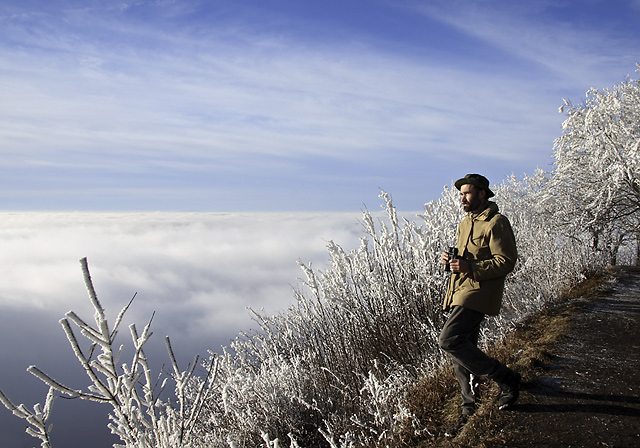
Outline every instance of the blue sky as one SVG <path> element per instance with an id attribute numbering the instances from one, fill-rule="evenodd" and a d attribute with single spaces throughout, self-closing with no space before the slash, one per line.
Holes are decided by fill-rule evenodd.
<path id="1" fill-rule="evenodd" d="M 302 1 L 298 0 L 222 1 L 178 0 L 135 1 L 7 0 L 0 5 L 0 210 L 117 211 L 358 211 L 363 204 L 376 203 L 380 187 L 392 193 L 399 209 L 419 210 L 425 202 L 437 198 L 445 185 L 468 172 L 484 172 L 494 183 L 550 166 L 553 140 L 560 136 L 563 116 L 557 111 L 564 97 L 579 103 L 590 86 L 604 88 L 635 76 L 636 62 L 640 62 L 640 4 L 637 0 L 527 1 Z"/>

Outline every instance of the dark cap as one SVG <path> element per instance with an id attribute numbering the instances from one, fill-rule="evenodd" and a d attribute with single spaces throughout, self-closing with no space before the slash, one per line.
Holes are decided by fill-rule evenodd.
<path id="1" fill-rule="evenodd" d="M 493 197 L 494 193 L 489 189 L 489 182 L 487 178 L 479 174 L 467 174 L 465 177 L 458 180 L 454 184 L 457 189 L 460 190 L 462 185 L 468 184 L 476 186 L 477 188 L 484 189 L 486 193 L 487 198 Z"/>

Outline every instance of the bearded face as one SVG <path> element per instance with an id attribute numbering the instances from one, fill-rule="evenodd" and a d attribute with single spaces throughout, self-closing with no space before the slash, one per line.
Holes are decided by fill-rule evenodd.
<path id="1" fill-rule="evenodd" d="M 463 208 L 464 212 L 473 212 L 479 210 L 483 206 L 486 201 L 486 191 L 475 186 L 470 184 L 463 184 L 460 189 L 461 201 Z"/>

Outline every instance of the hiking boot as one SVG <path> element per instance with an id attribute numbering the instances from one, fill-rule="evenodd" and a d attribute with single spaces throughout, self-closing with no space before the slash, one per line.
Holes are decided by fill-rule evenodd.
<path id="1" fill-rule="evenodd" d="M 455 424 L 451 426 L 446 429 L 444 435 L 449 438 L 455 437 L 462 429 L 467 423 L 469 419 L 472 414 L 467 413 L 463 412 Z"/>
<path id="2" fill-rule="evenodd" d="M 501 392 L 498 398 L 498 409 L 502 410 L 510 407 L 516 402 L 519 396 L 521 381 L 521 375 L 517 372 L 510 370 L 509 371 L 503 380 L 499 384 Z"/>

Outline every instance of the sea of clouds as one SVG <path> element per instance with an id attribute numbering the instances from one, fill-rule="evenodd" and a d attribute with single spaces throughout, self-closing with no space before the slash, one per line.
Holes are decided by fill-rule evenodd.
<path id="1" fill-rule="evenodd" d="M 72 388 L 86 388 L 88 381 L 76 360 L 58 322 L 71 309 L 88 322 L 93 322 L 93 312 L 84 283 L 79 260 L 86 256 L 98 296 L 112 324 L 120 310 L 137 294 L 119 333 L 119 344 L 130 345 L 128 325 L 134 321 L 140 331 L 155 311 L 152 326 L 154 333 L 146 352 L 158 370 L 168 361 L 163 337 L 168 334 L 183 368 L 197 354 L 207 356 L 207 350 L 219 351 L 241 332 L 257 328 L 246 307 L 271 315 L 285 311 L 295 300 L 293 289 L 302 287 L 303 272 L 297 264 L 299 260 L 321 271 L 328 267 L 327 241 L 332 240 L 346 249 L 356 248 L 363 235 L 360 212 L 322 213 L 19 213 L 2 212 L 0 216 L 0 339 L 0 387 L 15 404 L 23 403 L 29 407 L 44 399 L 47 388 L 24 370 L 32 363 Z M 115 441 L 106 428 L 106 407 L 58 398 L 54 407 L 53 446 L 110 446 Z M 31 447 L 37 441 L 24 434 L 25 423 L 0 407 L 0 446 Z"/>

